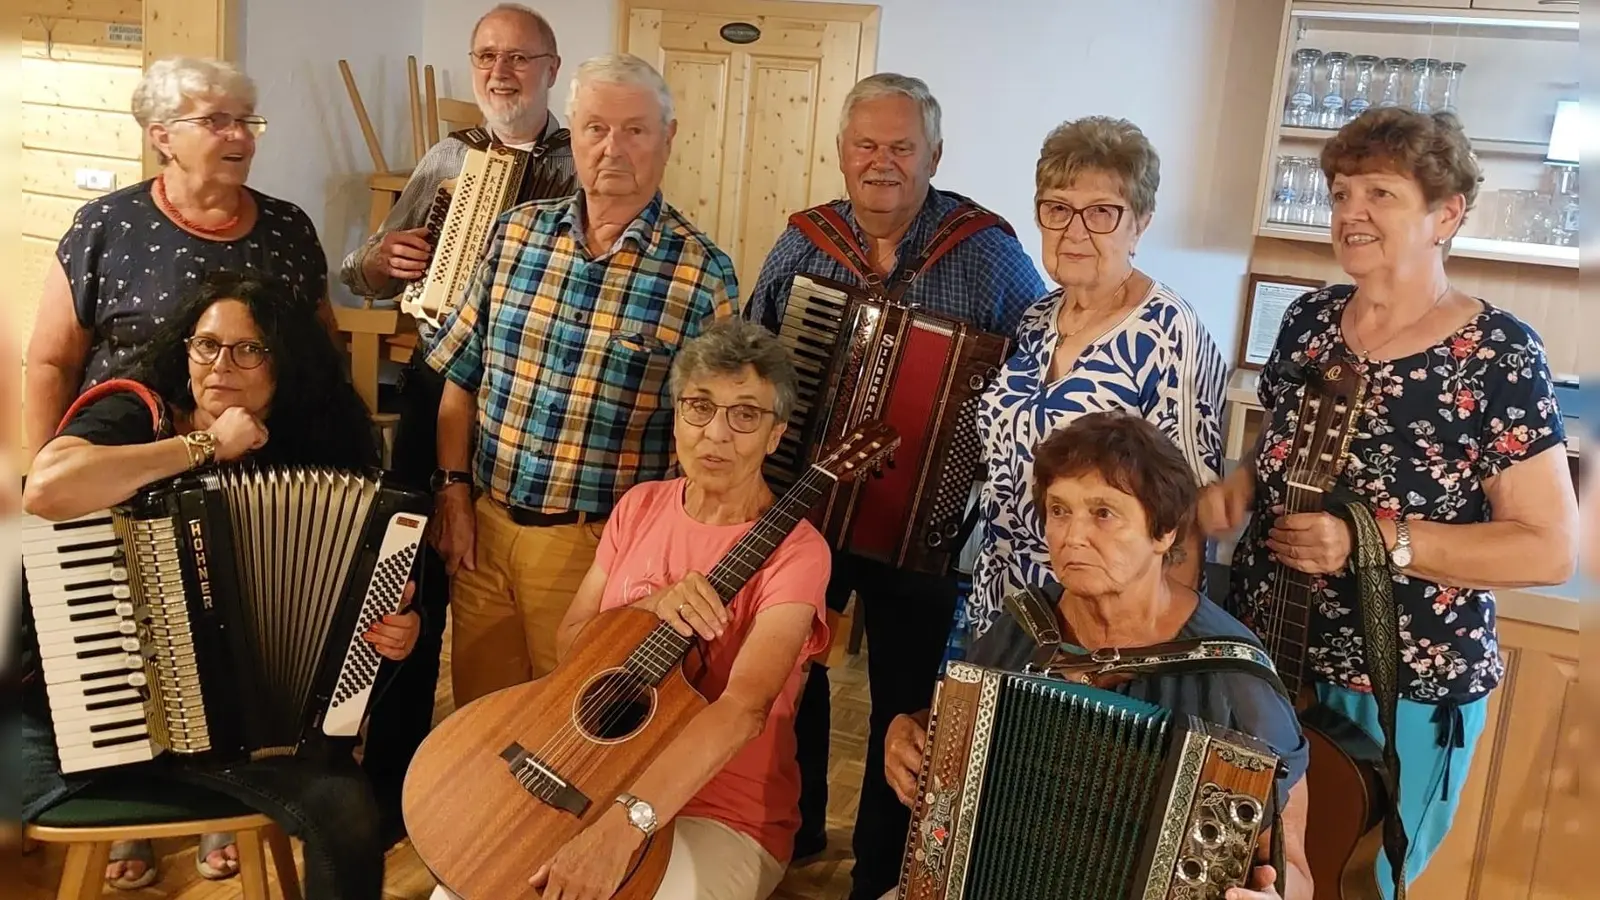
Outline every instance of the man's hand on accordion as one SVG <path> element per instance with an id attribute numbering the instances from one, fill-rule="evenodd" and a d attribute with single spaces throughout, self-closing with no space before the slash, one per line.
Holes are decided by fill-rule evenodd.
<path id="1" fill-rule="evenodd" d="M 376 247 L 369 251 L 362 263 L 368 282 L 382 282 L 390 278 L 406 281 L 414 281 L 425 276 L 433 249 L 427 239 L 428 228 L 423 227 L 392 231 L 384 235 Z"/>
<path id="2" fill-rule="evenodd" d="M 363 636 L 376 650 L 379 654 L 391 660 L 400 661 L 407 658 L 415 647 L 420 633 L 420 615 L 410 608 L 415 589 L 415 581 L 406 585 L 398 611 L 385 617 L 371 625 Z"/>

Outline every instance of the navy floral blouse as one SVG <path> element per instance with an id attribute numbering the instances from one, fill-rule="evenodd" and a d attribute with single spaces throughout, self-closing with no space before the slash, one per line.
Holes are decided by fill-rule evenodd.
<path id="1" fill-rule="evenodd" d="M 1343 485 L 1370 503 L 1379 517 L 1465 524 L 1488 521 L 1490 512 L 1483 482 L 1514 464 L 1564 442 L 1565 434 L 1543 345 L 1534 331 L 1510 313 L 1485 303 L 1481 313 L 1435 347 L 1401 359 L 1357 364 L 1369 377 L 1368 398 L 1350 447 Z M 1259 382 L 1258 395 L 1269 416 L 1258 459 L 1254 515 L 1235 551 L 1232 570 L 1231 610 L 1259 630 L 1276 567 L 1264 545 L 1273 507 L 1284 503 L 1286 468 L 1303 388 L 1275 371 L 1281 359 L 1308 366 L 1335 353 L 1350 356 L 1338 323 L 1355 287 L 1341 284 L 1301 297 L 1287 309 L 1277 344 Z M 1393 591 L 1400 617 L 1400 696 L 1423 702 L 1466 702 L 1485 696 L 1503 676 L 1495 625 L 1494 593 L 1445 585 L 1396 574 Z M 1360 691 L 1370 691 L 1356 581 L 1348 571 L 1312 579 L 1321 599 L 1313 608 L 1308 654 L 1311 677 Z"/>
<path id="2" fill-rule="evenodd" d="M 151 179 L 84 203 L 58 245 L 57 256 L 68 278 L 78 322 L 94 334 L 80 390 L 127 371 L 137 351 L 181 302 L 184 291 L 206 274 L 220 270 L 249 271 L 284 284 L 295 301 L 315 308 L 327 292 L 327 261 L 312 221 L 297 205 L 250 189 L 258 209 L 257 222 L 247 235 L 232 241 L 207 240 L 182 230 L 157 208 L 151 193 Z"/>

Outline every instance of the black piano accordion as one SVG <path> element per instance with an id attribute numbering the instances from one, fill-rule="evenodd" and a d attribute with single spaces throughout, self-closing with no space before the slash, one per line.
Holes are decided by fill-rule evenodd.
<path id="1" fill-rule="evenodd" d="M 23 524 L 23 564 L 62 773 L 95 770 L 150 760 L 160 754 L 219 763 L 298 752 L 332 737 L 354 737 L 363 722 L 381 659 L 362 635 L 374 621 L 397 610 L 424 533 L 430 502 L 426 495 L 391 485 L 379 475 L 308 468 L 235 466 L 203 470 L 148 488 L 121 506 L 60 523 L 30 517 Z"/>
<path id="2" fill-rule="evenodd" d="M 1279 758 L 1264 744 L 1251 737 L 1106 690 L 1043 676 L 1012 674 L 959 662 L 951 664 L 936 693 L 900 882 L 899 900 L 1219 900 L 1246 878 L 1262 827 L 1268 827 Z"/>
<path id="3" fill-rule="evenodd" d="M 961 550 L 957 537 L 976 482 L 982 478 L 983 454 L 976 427 L 977 403 L 1009 352 L 1007 340 L 963 322 L 899 304 L 871 299 L 864 291 L 815 275 L 795 275 L 779 330 L 780 340 L 789 350 L 800 377 L 800 397 L 778 449 L 768 458 L 765 473 L 776 489 L 786 489 L 811 462 L 820 448 L 831 446 L 864 420 L 877 419 L 896 429 L 903 444 L 879 477 L 855 480 L 835 488 L 818 513 L 820 530 L 834 547 L 907 570 L 944 574 Z"/>

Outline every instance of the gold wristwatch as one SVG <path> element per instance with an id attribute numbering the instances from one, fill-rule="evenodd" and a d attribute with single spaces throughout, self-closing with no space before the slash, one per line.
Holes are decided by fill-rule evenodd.
<path id="1" fill-rule="evenodd" d="M 206 430 L 187 433 L 182 436 L 189 454 L 191 470 L 215 462 L 216 444 L 214 435 Z"/>

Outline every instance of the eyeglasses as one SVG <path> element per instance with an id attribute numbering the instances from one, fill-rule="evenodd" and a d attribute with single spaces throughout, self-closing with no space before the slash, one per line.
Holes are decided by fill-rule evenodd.
<path id="1" fill-rule="evenodd" d="M 498 51 L 487 50 L 470 52 L 469 57 L 474 67 L 481 69 L 493 69 L 500 59 L 504 58 L 514 71 L 524 71 L 533 61 L 544 58 L 553 58 L 554 54 L 548 53 L 528 54 L 512 51 Z"/>
<path id="2" fill-rule="evenodd" d="M 1053 231 L 1064 231 L 1070 227 L 1073 219 L 1081 216 L 1087 231 L 1097 234 L 1107 234 L 1115 231 L 1128 207 L 1118 205 L 1098 204 L 1079 209 L 1060 201 L 1046 199 L 1036 202 L 1036 219 L 1041 228 Z"/>
<path id="3" fill-rule="evenodd" d="M 753 433 L 766 415 L 775 415 L 775 411 L 748 404 L 721 405 L 702 397 L 685 397 L 678 401 L 679 411 L 685 422 L 696 427 L 707 426 L 713 419 L 719 410 L 726 410 L 728 424 L 735 431 L 741 433 Z"/>
<path id="4" fill-rule="evenodd" d="M 211 338 L 196 336 L 185 340 L 189 358 L 196 363 L 204 365 L 213 365 L 224 351 L 228 352 L 234 366 L 241 369 L 255 369 L 268 359 L 270 350 L 258 341 L 245 341 L 231 344 L 223 343 Z"/>
<path id="5" fill-rule="evenodd" d="M 222 133 L 228 131 L 237 123 L 254 136 L 259 136 L 265 132 L 267 125 L 267 119 L 258 115 L 235 116 L 225 112 L 217 112 L 202 116 L 188 117 L 169 120 L 169 124 L 181 122 L 203 124 L 214 133 Z"/>

